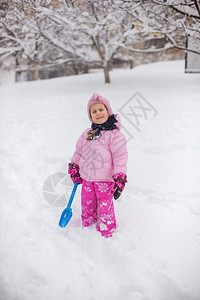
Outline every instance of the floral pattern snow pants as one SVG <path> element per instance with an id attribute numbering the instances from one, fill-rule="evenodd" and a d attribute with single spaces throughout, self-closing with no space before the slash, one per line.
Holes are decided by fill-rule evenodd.
<path id="1" fill-rule="evenodd" d="M 112 236 L 113 231 L 116 227 L 116 221 L 115 217 L 113 199 L 113 195 L 111 191 L 114 185 L 114 182 L 104 182 L 100 181 L 96 182 L 90 182 L 83 180 L 82 190 L 81 194 L 82 216 L 81 214 L 82 220 L 82 226 L 86 227 L 90 226 L 96 223 L 97 225 L 97 230 L 103 235 L 101 236 L 107 237 Z"/>

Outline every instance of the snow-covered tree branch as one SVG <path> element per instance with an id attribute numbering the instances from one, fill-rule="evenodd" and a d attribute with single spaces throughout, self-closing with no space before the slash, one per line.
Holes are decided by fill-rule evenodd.
<path id="1" fill-rule="evenodd" d="M 0 10 L 2 17 L 0 21 L 1 42 L 0 49 L 0 61 L 9 56 L 14 57 L 16 66 L 32 68 L 37 72 L 37 68 L 47 65 L 51 65 L 64 62 L 72 63 L 83 62 L 86 64 L 95 64 L 103 68 L 105 77 L 105 82 L 110 82 L 110 78 L 109 73 L 113 59 L 121 57 L 124 60 L 131 60 L 131 52 L 137 52 L 150 53 L 170 49 L 175 47 L 179 49 L 186 50 L 186 39 L 189 35 L 200 41 L 200 6 L 198 1 L 194 0 L 168 0 L 164 1 L 158 0 L 115 0 L 63 0 L 59 1 L 45 0 L 22 0 L 20 1 L 8 1 L 2 12 L 1 7 Z M 155 37 L 165 39 L 165 43 L 161 47 L 149 46 L 144 46 L 145 42 Z M 200 53 L 200 50 L 188 49 L 195 53 Z"/>
<path id="2" fill-rule="evenodd" d="M 195 53 L 200 54 L 200 46 L 198 50 L 190 49 L 186 48 L 186 40 L 188 36 L 192 37 L 200 43 L 200 5 L 198 1 L 194 0 L 168 0 L 164 1 L 156 0 L 148 1 L 150 0 L 143 0 L 142 6 L 146 14 L 148 21 L 149 26 L 154 29 L 159 33 L 165 36 L 167 41 L 176 48 L 189 51 Z"/>

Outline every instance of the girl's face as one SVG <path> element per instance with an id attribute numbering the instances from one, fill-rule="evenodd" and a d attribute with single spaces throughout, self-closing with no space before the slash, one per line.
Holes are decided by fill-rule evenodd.
<path id="1" fill-rule="evenodd" d="M 107 109 L 103 103 L 99 103 L 92 105 L 90 108 L 90 112 L 93 123 L 98 124 L 102 124 L 107 121 L 108 117 L 108 113 Z"/>

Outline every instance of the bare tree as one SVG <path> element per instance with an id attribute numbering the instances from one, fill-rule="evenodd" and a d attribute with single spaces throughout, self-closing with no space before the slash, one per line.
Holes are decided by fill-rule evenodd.
<path id="1" fill-rule="evenodd" d="M 36 80 L 38 78 L 37 67 L 37 59 L 39 55 L 39 50 L 42 43 L 41 37 L 38 33 L 38 31 L 34 29 L 34 27 L 30 30 L 29 24 L 31 16 L 31 13 L 25 1 L 10 1 L 7 3 L 8 7 L 0 21 L 1 41 L 0 55 L 0 59 L 3 60 L 9 57 L 13 57 L 13 63 L 16 69 L 20 66 L 21 69 L 26 68 L 29 64 L 34 70 L 34 76 Z"/>
<path id="2" fill-rule="evenodd" d="M 169 45 L 178 49 L 190 51 L 195 53 L 200 54 L 200 46 L 198 50 L 188 49 L 186 47 L 186 40 L 188 36 L 193 37 L 197 42 L 200 45 L 200 2 L 196 0 L 167 0 L 163 1 L 159 0 L 143 0 L 142 5 L 147 17 L 149 26 L 155 30 L 159 33 L 165 36 L 167 41 L 168 41 Z"/>
<path id="3" fill-rule="evenodd" d="M 87 63 L 93 63 L 103 68 L 106 83 L 110 83 L 110 78 L 109 73 L 112 60 L 116 57 L 130 58 L 130 51 L 133 51 L 133 44 L 142 40 L 142 34 L 147 34 L 145 25 L 142 29 L 137 29 L 137 24 L 141 15 L 142 17 L 140 2 L 138 1 L 129 2 L 118 0 L 119 1 L 105 0 L 101 1 L 97 0 L 76 0 L 72 1 L 60 1 L 58 7 L 52 9 L 41 7 L 35 7 L 35 12 L 39 21 L 37 23 L 40 34 L 53 45 L 64 51 L 70 58 L 78 60 L 83 60 Z"/>
<path id="4" fill-rule="evenodd" d="M 0 41 L 0 59 L 2 60 L 9 56 L 15 57 L 16 66 L 24 70 L 28 66 L 35 70 L 35 78 L 38 78 L 38 69 L 48 65 L 53 65 L 65 63 L 76 63 L 83 62 L 86 64 L 94 64 L 104 69 L 105 83 L 110 83 L 110 77 L 109 72 L 114 58 L 130 59 L 132 52 L 157 52 L 163 50 L 174 48 L 182 49 L 186 50 L 185 44 L 185 40 L 188 35 L 193 36 L 198 42 L 200 39 L 200 11 L 199 2 L 194 0 L 115 0 L 62 0 L 58 1 L 44 0 L 28 0 L 8 1 L 0 0 L 0 14 L 1 14 L 0 27 L 1 36 Z M 149 44 L 144 48 L 144 41 L 151 39 L 155 34 L 165 38 L 165 43 L 159 47 Z M 188 49 L 196 53 L 200 51 Z M 141 42 L 143 46 L 139 47 Z"/>

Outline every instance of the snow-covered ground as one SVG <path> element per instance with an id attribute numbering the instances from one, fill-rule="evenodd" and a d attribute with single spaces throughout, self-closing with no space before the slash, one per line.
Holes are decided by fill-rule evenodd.
<path id="1" fill-rule="evenodd" d="M 200 104 L 200 74 L 184 74 L 184 61 L 175 61 L 144 65 L 131 70 L 115 70 L 111 72 L 112 85 L 104 85 L 102 73 L 74 76 L 29 83 L 4 84 L 0 86 L 0 186 L 1 190 L 0 197 L 0 299 L 5 300 L 103 300 L 200 300 L 200 294 Z M 76 194 L 73 205 L 73 218 L 67 227 L 63 229 L 59 228 L 58 223 L 61 213 L 64 208 L 64 202 L 51 204 L 42 192 L 47 189 L 48 177 L 53 178 L 54 174 L 65 174 L 77 140 L 82 131 L 90 125 L 86 111 L 86 105 L 89 98 L 96 91 L 109 99 L 115 112 L 120 114 L 124 132 L 127 136 L 129 156 L 128 169 L 128 183 L 121 197 L 115 204 L 118 227 L 112 238 L 104 240 L 94 228 L 81 229 L 80 214 L 80 185 Z M 63 195 L 66 187 L 61 184 L 54 186 L 56 195 Z M 146 120 L 137 104 L 137 97 L 146 106 Z M 139 121 L 140 132 L 135 128 Z M 70 185 L 68 176 L 65 184 Z M 134 117 L 133 112 L 141 115 Z"/>

